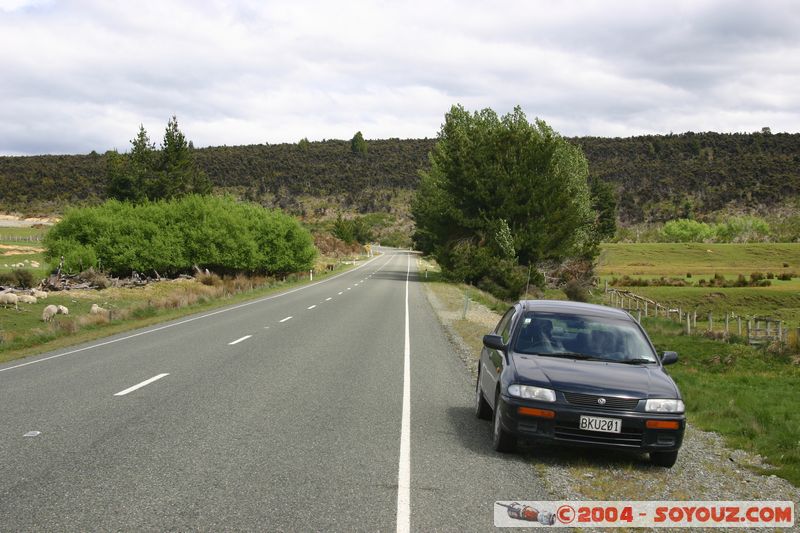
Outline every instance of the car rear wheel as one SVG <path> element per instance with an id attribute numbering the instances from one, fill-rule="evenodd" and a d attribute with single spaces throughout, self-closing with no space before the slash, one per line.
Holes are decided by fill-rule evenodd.
<path id="1" fill-rule="evenodd" d="M 516 446 L 516 440 L 515 436 L 503 429 L 501 422 L 501 413 L 502 405 L 499 395 L 496 399 L 493 420 L 492 445 L 494 450 L 503 453 L 510 453 L 514 451 Z"/>
<path id="2" fill-rule="evenodd" d="M 475 399 L 475 413 L 477 418 L 485 420 L 491 419 L 492 415 L 492 411 L 482 392 L 480 385 L 480 370 L 479 370 L 476 384 Z"/>
<path id="3" fill-rule="evenodd" d="M 674 451 L 670 452 L 650 452 L 650 458 L 652 463 L 658 466 L 667 468 L 671 468 L 675 463 L 678 455 L 678 451 Z"/>

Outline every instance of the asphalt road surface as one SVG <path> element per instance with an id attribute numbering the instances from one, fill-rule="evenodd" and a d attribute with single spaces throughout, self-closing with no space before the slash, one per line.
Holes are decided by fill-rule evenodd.
<path id="1" fill-rule="evenodd" d="M 47 354 L 0 365 L 0 531 L 194 530 L 349 531 L 481 531 L 493 529 L 494 501 L 547 499 L 531 468 L 522 458 L 491 452 L 489 424 L 472 415 L 474 382 L 443 333 L 417 279 L 414 257 L 404 252 L 389 251 L 354 270 L 300 289 Z"/>

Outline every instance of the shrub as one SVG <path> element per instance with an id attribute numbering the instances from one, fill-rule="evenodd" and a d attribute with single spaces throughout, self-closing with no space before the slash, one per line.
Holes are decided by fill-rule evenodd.
<path id="1" fill-rule="evenodd" d="M 775 276 L 773 272 L 768 272 L 766 276 L 767 279 L 771 280 L 775 278 Z"/>
<path id="2" fill-rule="evenodd" d="M 587 302 L 589 299 L 589 293 L 586 287 L 577 280 L 570 280 L 562 289 L 569 300 L 580 302 Z"/>
<path id="3" fill-rule="evenodd" d="M 687 278 L 692 278 L 692 274 L 691 272 L 687 272 L 686 277 Z"/>
<path id="4" fill-rule="evenodd" d="M 662 236 L 665 242 L 703 242 L 714 237 L 714 230 L 708 224 L 689 219 L 679 219 L 667 222 L 661 230 Z"/>
<path id="5" fill-rule="evenodd" d="M 793 272 L 782 272 L 784 273 L 780 273 L 777 277 L 778 280 L 786 281 L 790 281 L 797 275 Z"/>
<path id="6" fill-rule="evenodd" d="M 30 271 L 25 269 L 16 269 L 9 272 L 0 273 L 0 285 L 5 286 L 12 286 L 17 288 L 28 289 L 36 285 L 35 275 Z"/>
<path id="7" fill-rule="evenodd" d="M 752 282 L 758 282 L 764 279 L 764 274 L 760 272 L 754 272 L 750 274 L 750 278 Z"/>
<path id="8" fill-rule="evenodd" d="M 64 255 L 67 271 L 78 271 L 101 264 L 103 269 L 120 276 L 128 275 L 133 270 L 150 273 L 156 271 L 167 276 L 190 271 L 194 265 L 200 265 L 221 273 L 236 273 L 240 272 L 270 274 L 295 272 L 310 269 L 317 254 L 310 234 L 294 219 L 278 211 L 267 210 L 257 205 L 237 202 L 232 197 L 188 196 L 180 199 L 132 205 L 112 200 L 99 206 L 69 210 L 61 221 L 50 230 L 44 240 L 47 257 L 51 259 Z"/>

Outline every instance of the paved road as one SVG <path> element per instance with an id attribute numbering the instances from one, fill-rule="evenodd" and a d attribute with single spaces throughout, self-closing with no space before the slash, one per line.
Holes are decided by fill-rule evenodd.
<path id="1" fill-rule="evenodd" d="M 521 459 L 491 452 L 488 423 L 476 420 L 471 413 L 473 381 L 446 339 L 416 277 L 414 259 L 403 252 L 388 252 L 353 271 L 301 289 L 49 354 L 0 365 L 0 530 L 202 530 L 339 531 L 479 531 L 492 529 L 494 500 L 546 498 L 530 467 Z"/>

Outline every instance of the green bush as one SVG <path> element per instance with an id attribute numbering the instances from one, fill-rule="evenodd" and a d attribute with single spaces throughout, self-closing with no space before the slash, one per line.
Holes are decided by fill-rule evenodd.
<path id="1" fill-rule="evenodd" d="M 69 210 L 61 221 L 49 231 L 44 241 L 47 258 L 65 257 L 65 269 L 71 273 L 94 267 L 121 276 L 129 275 L 133 270 L 146 273 L 156 272 L 169 276 L 191 271 L 194 264 L 222 273 L 244 272 L 249 273 L 280 274 L 308 270 L 313 264 L 316 253 L 311 236 L 296 220 L 278 211 L 267 210 L 255 204 L 241 203 L 230 197 L 193 196 L 173 200 L 132 204 L 111 200 L 99 206 Z"/>
<path id="2" fill-rule="evenodd" d="M 680 219 L 667 222 L 661 230 L 662 236 L 665 242 L 703 242 L 710 239 L 714 236 L 714 229 L 706 223 L 688 219 Z"/>

